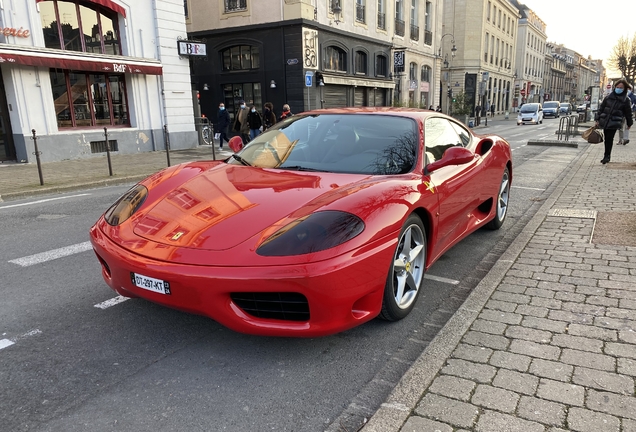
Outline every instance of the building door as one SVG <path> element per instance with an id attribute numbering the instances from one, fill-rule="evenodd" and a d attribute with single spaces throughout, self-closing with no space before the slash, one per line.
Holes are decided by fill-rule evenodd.
<path id="1" fill-rule="evenodd" d="M 9 160 L 15 160 L 16 156 L 11 127 L 10 120 L 8 112 L 8 108 L 4 86 L 2 78 L 0 76 L 0 161 Z"/>

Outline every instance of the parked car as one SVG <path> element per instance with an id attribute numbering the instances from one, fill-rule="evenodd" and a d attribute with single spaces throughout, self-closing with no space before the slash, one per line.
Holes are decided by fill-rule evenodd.
<path id="1" fill-rule="evenodd" d="M 587 108 L 588 107 L 586 103 L 584 103 L 579 105 L 578 105 L 576 109 L 577 113 L 585 112 L 585 111 Z"/>
<path id="2" fill-rule="evenodd" d="M 543 119 L 543 114 L 542 105 L 539 103 L 525 103 L 520 109 L 519 114 L 517 118 L 517 125 L 526 124 L 537 124 L 542 123 Z"/>
<path id="3" fill-rule="evenodd" d="M 315 337 L 340 332 L 378 317 L 394 322 L 409 315 L 419 296 L 429 295 L 424 272 L 451 247 L 479 228 L 499 229 L 506 218 L 512 174 L 512 157 L 509 143 L 495 134 L 477 135 L 456 120 L 437 112 L 392 108 L 345 108 L 305 112 L 281 121 L 242 147 L 241 137 L 233 137 L 228 144 L 235 153 L 224 161 L 196 161 L 169 167 L 136 184 L 103 214 L 89 232 L 105 282 L 121 296 L 142 298 L 169 307 L 209 317 L 236 331 L 262 335 Z"/>
<path id="4" fill-rule="evenodd" d="M 562 102 L 560 105 L 560 113 L 564 115 L 570 115 L 572 112 L 572 106 L 570 103 Z"/>
<path id="5" fill-rule="evenodd" d="M 543 104 L 543 113 L 544 117 L 551 117 L 558 118 L 560 115 L 560 102 L 556 101 L 548 101 Z"/>

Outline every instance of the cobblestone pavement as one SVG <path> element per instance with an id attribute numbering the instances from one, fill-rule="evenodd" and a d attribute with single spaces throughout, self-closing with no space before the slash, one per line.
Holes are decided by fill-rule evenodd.
<path id="1" fill-rule="evenodd" d="M 589 146 L 528 225 L 400 382 L 383 405 L 362 430 L 366 432 L 465 431 L 519 432 L 550 431 L 636 432 L 636 247 L 592 243 L 598 212 L 634 212 L 636 208 L 636 146 L 614 146 L 611 164 L 601 165 L 603 145 Z"/>

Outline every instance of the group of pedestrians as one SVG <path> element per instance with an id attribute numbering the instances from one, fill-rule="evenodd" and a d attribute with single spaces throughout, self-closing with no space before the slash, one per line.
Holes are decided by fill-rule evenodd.
<path id="1" fill-rule="evenodd" d="M 629 131 L 633 123 L 634 112 L 636 114 L 636 96 L 632 92 L 632 86 L 624 79 L 620 79 L 615 82 L 611 93 L 604 98 L 595 116 L 595 126 L 603 129 L 605 151 L 601 163 L 605 164 L 610 161 L 614 138 L 617 132 L 621 130 L 620 143 L 625 144 L 629 143 Z"/>
<path id="2" fill-rule="evenodd" d="M 240 100 L 238 110 L 234 117 L 233 122 L 223 102 L 219 104 L 219 108 L 217 126 L 217 131 L 219 138 L 219 148 L 223 150 L 223 141 L 229 142 L 228 133 L 231 131 L 237 133 L 241 138 L 244 145 L 258 136 L 260 133 L 274 125 L 277 121 L 281 121 L 293 115 L 288 104 L 284 104 L 281 115 L 277 120 L 274 110 L 273 104 L 270 102 L 265 103 L 263 114 L 259 112 L 254 104 L 250 105 L 249 110 L 244 100 Z"/>

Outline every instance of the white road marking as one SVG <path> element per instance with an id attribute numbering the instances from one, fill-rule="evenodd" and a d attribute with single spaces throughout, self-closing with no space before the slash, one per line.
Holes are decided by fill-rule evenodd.
<path id="1" fill-rule="evenodd" d="M 543 191 L 546 189 L 544 188 L 536 188 L 528 187 L 514 186 L 513 184 L 512 188 L 524 189 L 529 190 Z"/>
<path id="2" fill-rule="evenodd" d="M 112 306 L 114 306 L 125 301 L 129 300 L 131 298 L 125 297 L 120 295 L 116 297 L 94 305 L 94 307 L 104 310 Z"/>
<path id="3" fill-rule="evenodd" d="M 8 339 L 0 339 L 0 349 L 3 349 L 14 344 L 14 342 Z"/>
<path id="4" fill-rule="evenodd" d="M 457 285 L 460 283 L 459 281 L 441 277 L 428 274 L 424 274 L 424 278 L 436 281 L 453 285 Z"/>
<path id="5" fill-rule="evenodd" d="M 0 206 L 0 210 L 5 209 L 19 207 L 36 204 L 53 201 L 78 197 L 92 195 L 89 193 L 83 193 L 85 194 L 80 194 L 64 197 L 60 197 L 44 199 L 26 203 L 17 204 L 2 206 Z"/>
<path id="6" fill-rule="evenodd" d="M 525 135 L 525 133 L 520 133 L 518 134 L 510 135 L 510 137 L 513 137 Z"/>
<path id="7" fill-rule="evenodd" d="M 8 262 L 25 267 L 34 265 L 83 252 L 93 249 L 91 243 L 89 241 L 81 243 L 49 251 L 36 254 L 29 256 L 11 260 Z"/>

